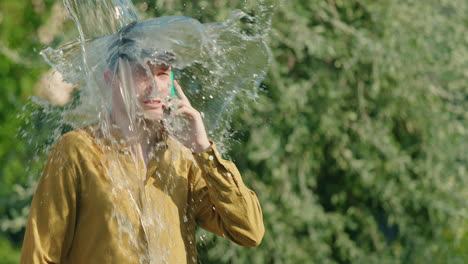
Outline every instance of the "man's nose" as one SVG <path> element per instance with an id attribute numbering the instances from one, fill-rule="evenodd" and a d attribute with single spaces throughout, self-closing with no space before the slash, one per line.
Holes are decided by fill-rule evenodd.
<path id="1" fill-rule="evenodd" d="M 160 91 L 159 86 L 156 80 L 148 82 L 147 89 L 147 94 L 151 97 L 157 97 L 159 95 Z"/>

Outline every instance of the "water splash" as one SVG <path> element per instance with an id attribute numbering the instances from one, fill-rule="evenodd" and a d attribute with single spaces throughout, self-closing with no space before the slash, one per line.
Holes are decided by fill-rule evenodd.
<path id="1" fill-rule="evenodd" d="M 139 39 L 135 54 L 144 50 L 154 50 L 155 45 L 158 49 L 173 52 L 177 58 L 173 65 L 176 70 L 176 75 L 190 100 L 196 109 L 203 113 L 208 130 L 213 133 L 218 127 L 219 122 L 222 117 L 226 118 L 235 106 L 231 104 L 236 96 L 244 92 L 246 97 L 255 98 L 257 94 L 257 89 L 265 75 L 271 58 L 271 54 L 264 40 L 264 34 L 249 34 L 245 32 L 243 20 L 253 19 L 241 11 L 235 11 L 229 19 L 222 23 L 202 24 L 196 20 L 186 17 L 178 16 L 162 17 L 139 23 L 131 33 L 129 37 Z M 41 53 L 49 64 L 62 74 L 65 80 L 80 87 L 82 98 L 78 109 L 65 114 L 66 120 L 76 128 L 96 121 L 94 117 L 103 115 L 106 111 L 99 107 L 106 103 L 109 96 L 105 91 L 107 85 L 103 79 L 103 74 L 108 68 L 107 59 L 114 50 L 110 50 L 110 46 L 117 40 L 118 34 L 103 36 L 93 40 L 82 37 L 82 42 L 73 43 L 56 50 L 49 48 Z M 83 31 L 83 36 L 89 36 L 94 35 Z"/>
<path id="2" fill-rule="evenodd" d="M 175 228 L 169 222 L 178 218 L 182 225 L 194 225 L 194 220 L 188 211 L 172 211 L 178 199 L 176 190 L 187 187 L 186 179 L 181 179 L 173 165 L 181 161 L 193 160 L 192 153 L 178 142 L 172 143 L 172 148 L 184 151 L 178 152 L 162 151 L 161 157 L 148 157 L 158 163 L 158 170 L 150 173 L 151 164 L 142 165 L 143 160 L 137 149 L 121 149 L 122 142 L 114 141 L 116 116 L 127 121 L 127 127 L 119 128 L 129 133 L 140 130 L 151 130 L 161 122 L 172 136 L 187 128 L 185 120 L 171 118 L 167 113 L 145 108 L 146 99 L 159 99 L 168 106 L 183 96 L 177 92 L 174 97 L 169 93 L 170 83 L 167 79 L 156 80 L 152 77 L 162 68 L 170 66 L 182 88 L 194 108 L 201 112 L 211 138 L 220 146 L 230 137 L 229 124 L 231 112 L 236 109 L 235 98 L 240 96 L 255 100 L 261 82 L 265 76 L 271 60 L 271 54 L 265 40 L 269 30 L 272 11 L 272 6 L 260 5 L 257 16 L 251 16 L 239 10 L 233 12 L 225 22 L 203 24 L 192 18 L 181 16 L 160 17 L 141 22 L 130 0 L 64 0 L 64 4 L 79 30 L 79 40 L 57 49 L 47 48 L 40 53 L 48 63 L 67 81 L 77 87 L 78 94 L 72 104 L 61 108 L 58 115 L 62 122 L 75 129 L 85 127 L 97 138 L 104 157 L 98 162 L 112 183 L 111 196 L 114 206 L 111 218 L 119 225 L 119 236 L 128 238 L 130 244 L 141 253 L 138 260 L 142 263 L 149 261 L 165 263 L 176 254 L 171 246 L 161 244 L 164 239 L 171 241 L 171 237 L 188 236 L 195 231 Z M 145 194 L 145 185 L 148 180 L 150 174 L 154 185 L 160 186 L 161 198 L 157 200 Z M 130 201 L 139 220 L 132 222 L 120 207 L 119 202 L 122 198 Z M 145 237 L 149 244 L 142 243 L 138 238 L 140 234 Z M 196 250 L 190 237 L 191 250 Z M 132 160 L 133 166 L 122 160 Z"/>

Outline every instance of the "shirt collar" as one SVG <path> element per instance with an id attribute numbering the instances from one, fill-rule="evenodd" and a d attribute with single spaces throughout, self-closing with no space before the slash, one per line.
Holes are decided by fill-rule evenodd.
<path id="1" fill-rule="evenodd" d="M 121 130 L 116 124 L 112 124 L 107 130 L 104 125 L 94 124 L 86 129 L 89 129 L 97 140 L 105 146 L 122 151 L 127 151 L 132 142 L 136 142 L 137 138 L 125 138 Z M 167 131 L 162 125 L 154 128 L 160 130 L 156 132 L 155 147 L 159 149 L 167 149 L 168 145 L 167 141 L 169 136 Z"/>

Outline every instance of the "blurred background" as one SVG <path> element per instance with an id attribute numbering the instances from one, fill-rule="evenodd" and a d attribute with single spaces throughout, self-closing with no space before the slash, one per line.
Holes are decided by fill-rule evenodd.
<path id="1" fill-rule="evenodd" d="M 274 14 L 268 40 L 273 56 L 271 67 L 261 87 L 260 97 L 235 114 L 232 126 L 236 132 L 228 155 L 238 166 L 247 185 L 257 192 L 263 209 L 266 232 L 263 242 L 258 248 L 243 248 L 199 229 L 198 236 L 200 263 L 468 263 L 468 18 L 468 2 L 464 0 L 387 1 L 363 0 L 291 0 L 271 3 Z M 47 46 L 57 47 L 77 38 L 76 30 L 61 1 L 47 0 L 0 1 L 0 263 L 18 263 L 30 202 L 50 145 L 50 131 L 66 132 L 52 128 L 54 118 L 73 96 L 73 87 L 60 82 L 38 53 Z M 161 0 L 147 1 L 133 0 L 142 19 L 174 14 L 194 17 L 202 22 L 223 21 L 237 8 L 255 17 L 258 1 L 270 6 L 269 0 Z"/>

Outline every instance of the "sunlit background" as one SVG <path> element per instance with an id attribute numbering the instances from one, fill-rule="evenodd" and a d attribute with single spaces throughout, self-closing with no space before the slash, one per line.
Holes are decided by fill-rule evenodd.
<path id="1" fill-rule="evenodd" d="M 468 263 L 468 19 L 468 2 L 464 0 L 389 1 L 359 0 L 302 0 L 274 1 L 232 0 L 202 1 L 163 0 L 147 1 L 133 0 L 142 19 L 166 15 L 183 15 L 195 18 L 204 23 L 226 20 L 234 10 L 240 9 L 255 18 L 258 3 L 271 7 L 274 13 L 268 40 L 273 56 L 269 72 L 262 85 L 259 99 L 242 102 L 243 107 L 235 113 L 232 125 L 234 136 L 227 156 L 237 164 L 247 185 L 256 191 L 262 206 L 267 232 L 259 248 L 244 248 L 202 230 L 197 233 L 200 263 Z M 38 53 L 46 47 L 59 47 L 77 38 L 77 32 L 61 1 L 45 0 L 2 0 L 0 4 L 0 226 L 0 263 L 18 263 L 30 202 L 50 145 L 50 132 L 63 133 L 68 129 L 52 122 L 60 111 L 49 111 L 65 107 L 78 92 L 55 75 Z"/>

